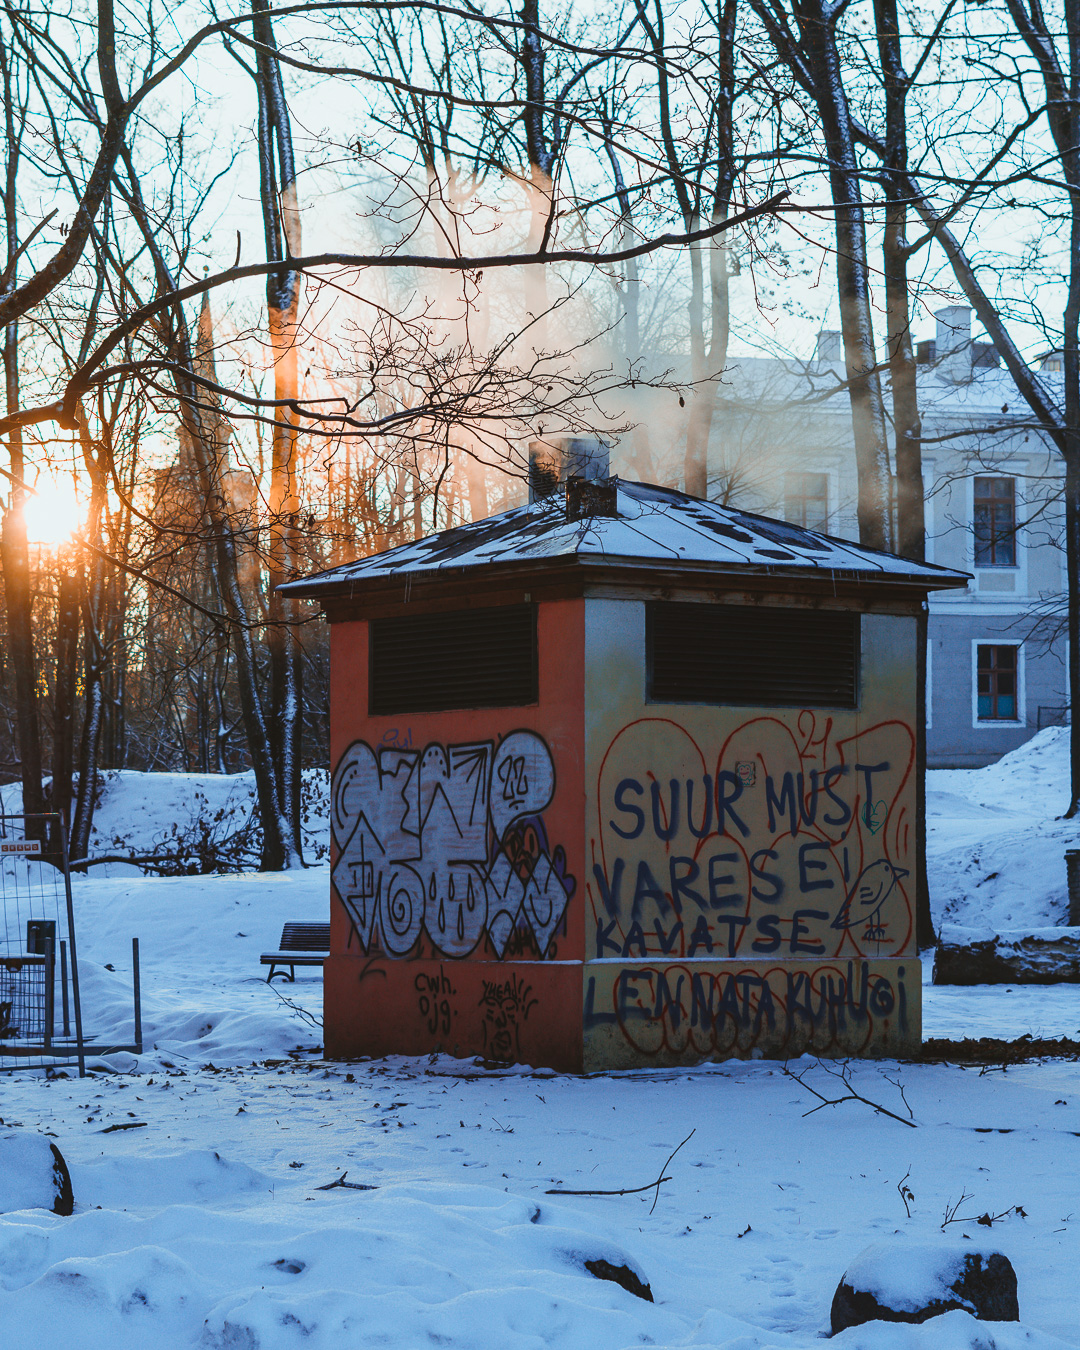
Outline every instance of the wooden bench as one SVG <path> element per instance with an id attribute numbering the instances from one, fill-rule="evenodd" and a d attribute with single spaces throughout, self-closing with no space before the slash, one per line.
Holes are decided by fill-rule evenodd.
<path id="1" fill-rule="evenodd" d="M 295 982 L 295 966 L 322 966 L 325 954 L 330 950 L 330 923 L 286 922 L 283 928 L 278 951 L 261 954 L 260 963 L 271 967 L 267 980 L 268 984 L 278 974 Z M 289 966 L 289 975 L 283 969 L 277 970 Z"/>

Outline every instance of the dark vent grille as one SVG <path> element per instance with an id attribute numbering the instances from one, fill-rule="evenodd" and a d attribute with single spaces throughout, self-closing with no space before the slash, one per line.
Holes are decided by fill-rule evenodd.
<path id="1" fill-rule="evenodd" d="M 853 614 L 796 609 L 762 608 L 662 602 L 648 606 L 649 701 L 812 707 L 856 707 L 858 698 L 860 638 L 859 617 Z"/>
<path id="2" fill-rule="evenodd" d="M 526 604 L 374 620 L 371 624 L 370 691 L 369 707 L 372 714 L 436 711 L 465 708 L 523 706 L 537 702 L 536 615 L 534 606 Z"/>

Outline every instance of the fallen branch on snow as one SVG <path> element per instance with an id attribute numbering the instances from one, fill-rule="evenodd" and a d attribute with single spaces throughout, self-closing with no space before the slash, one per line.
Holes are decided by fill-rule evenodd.
<path id="1" fill-rule="evenodd" d="M 322 1019 L 283 994 L 274 984 L 268 984 L 269 988 L 297 1015 L 313 1027 L 322 1029 L 323 1025 Z M 267 984 L 266 981 L 259 980 L 259 984 Z"/>
<path id="2" fill-rule="evenodd" d="M 340 1177 L 330 1183 L 316 1187 L 315 1189 L 325 1191 L 331 1190 L 337 1188 L 342 1188 L 366 1191 L 378 1189 L 376 1185 L 360 1183 L 351 1183 L 346 1180 L 347 1174 L 345 1170 Z"/>
<path id="3" fill-rule="evenodd" d="M 660 1184 L 673 1179 L 665 1175 L 666 1169 L 674 1157 L 697 1130 L 693 1129 L 671 1153 L 661 1169 L 660 1176 L 654 1181 L 639 1187 L 609 1190 L 605 1189 L 577 1189 L 555 1188 L 548 1189 L 545 1193 L 551 1195 L 594 1196 L 621 1196 L 639 1193 L 655 1188 L 656 1192 L 650 1214 L 654 1211 L 658 1198 Z"/>
<path id="4" fill-rule="evenodd" d="M 827 1106 L 835 1106 L 847 1101 L 857 1101 L 866 1105 L 876 1112 L 887 1116 L 912 1128 L 916 1128 L 916 1122 L 912 1119 L 903 1117 L 859 1093 L 851 1084 L 849 1066 L 845 1063 L 839 1071 L 833 1069 L 819 1060 L 816 1065 L 832 1076 L 839 1079 L 847 1090 L 844 1095 L 834 1099 L 828 1098 L 810 1084 L 804 1081 L 804 1076 L 810 1069 L 805 1070 L 800 1074 L 793 1073 L 786 1064 L 782 1066 L 783 1073 L 819 1099 L 819 1105 L 804 1113 L 804 1118 Z M 902 1086 L 897 1082 L 890 1079 L 900 1092 L 902 1098 L 907 1106 Z"/>

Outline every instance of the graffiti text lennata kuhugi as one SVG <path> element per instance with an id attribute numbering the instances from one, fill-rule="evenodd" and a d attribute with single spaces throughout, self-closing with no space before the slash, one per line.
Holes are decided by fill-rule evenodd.
<path id="1" fill-rule="evenodd" d="M 567 873 L 564 848 L 550 845 L 543 815 L 555 792 L 555 770 L 548 747 L 535 732 L 518 730 L 501 740 L 414 749 L 354 742 L 342 757 L 334 776 L 332 827 L 339 854 L 332 873 L 335 889 L 348 910 L 365 951 L 372 950 L 373 937 L 388 956 L 405 956 L 425 934 L 439 955 L 460 959 L 474 952 L 485 936 L 500 959 L 530 936 L 541 956 L 547 955 L 576 883 Z"/>

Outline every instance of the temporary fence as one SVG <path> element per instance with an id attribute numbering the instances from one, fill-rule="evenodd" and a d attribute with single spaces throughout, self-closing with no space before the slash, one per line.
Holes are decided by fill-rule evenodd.
<path id="1" fill-rule="evenodd" d="M 135 1023 L 134 1044 L 107 1047 L 84 1035 L 74 911 L 66 831 L 61 816 L 51 813 L 0 815 L 0 1071 L 27 1068 L 53 1069 L 76 1064 L 82 1077 L 88 1051 L 97 1056 L 122 1050 L 142 1053 L 141 1002 L 138 939 L 132 941 Z"/>

